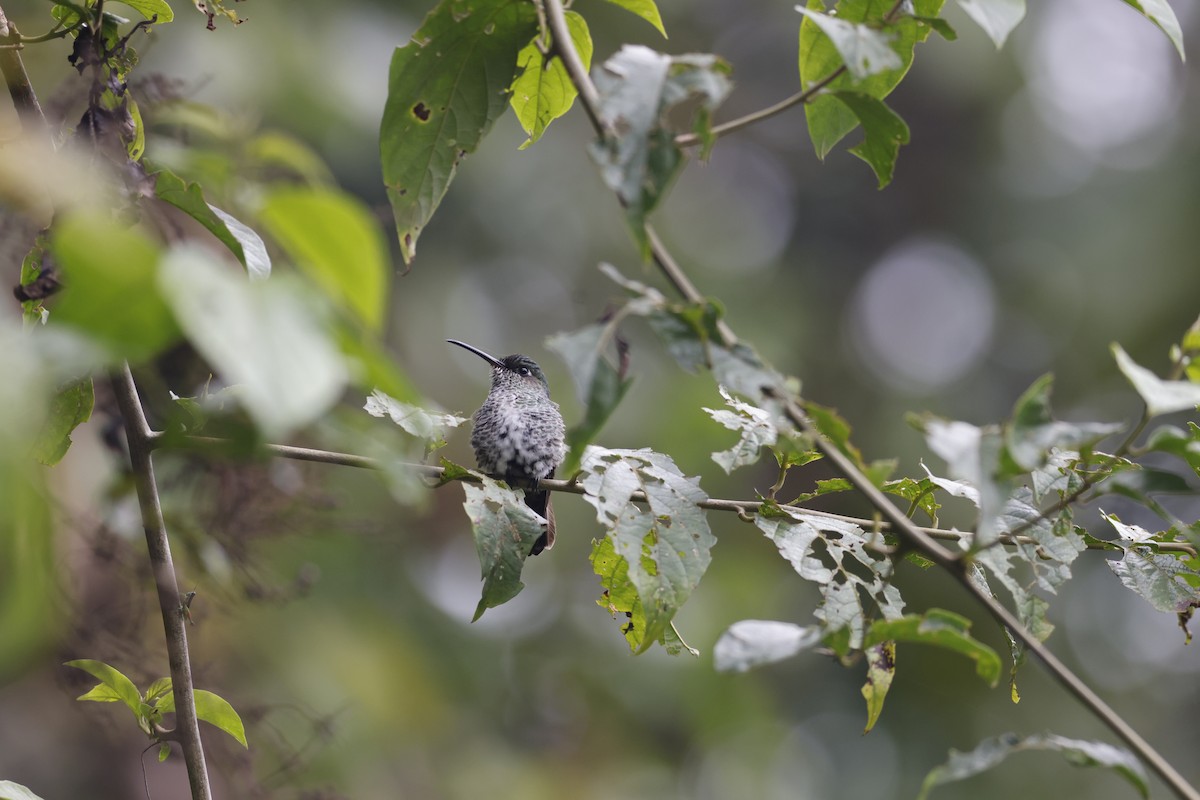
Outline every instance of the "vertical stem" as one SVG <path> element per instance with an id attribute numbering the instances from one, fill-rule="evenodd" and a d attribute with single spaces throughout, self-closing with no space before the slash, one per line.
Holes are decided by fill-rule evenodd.
<path id="1" fill-rule="evenodd" d="M 0 71 L 3 75 L 11 98 L 20 120 L 29 134 L 46 129 L 46 121 L 23 64 L 19 49 L 15 47 L 0 48 Z M 2 9 L 0 9 L 0 43 L 11 45 L 15 45 L 18 39 L 18 31 L 7 19 Z"/>
<path id="2" fill-rule="evenodd" d="M 192 800 L 211 800 L 211 792 L 194 702 L 194 695 L 184 616 L 152 463 L 153 434 L 147 422 L 129 366 L 125 363 L 113 379 L 113 385 L 124 421 L 132 469 L 163 621 L 176 711 L 176 735 L 182 749 L 188 773 Z"/>

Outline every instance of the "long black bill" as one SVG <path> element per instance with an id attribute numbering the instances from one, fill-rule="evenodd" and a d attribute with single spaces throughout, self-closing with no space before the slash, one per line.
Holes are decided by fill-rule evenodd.
<path id="1" fill-rule="evenodd" d="M 458 340 L 446 340 L 447 342 L 461 347 L 475 354 L 488 362 L 495 367 L 504 367 L 503 362 L 491 355 L 473 346 Z"/>

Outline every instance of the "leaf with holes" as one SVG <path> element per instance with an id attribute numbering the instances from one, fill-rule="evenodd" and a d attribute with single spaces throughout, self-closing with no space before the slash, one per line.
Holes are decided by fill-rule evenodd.
<path id="1" fill-rule="evenodd" d="M 712 453 L 712 459 L 728 473 L 740 466 L 757 463 L 761 448 L 776 445 L 777 433 L 769 412 L 735 398 L 722 386 L 718 386 L 718 390 L 730 409 L 714 409 L 702 407 L 714 420 L 729 429 L 739 433 L 739 441 L 729 450 Z"/>
<path id="2" fill-rule="evenodd" d="M 535 5 L 524 0 L 441 0 L 414 34 L 410 43 L 395 50 L 389 72 L 388 95 L 379 134 L 384 180 L 398 231 L 401 252 L 406 264 L 414 259 L 418 237 L 442 200 L 464 155 L 473 152 L 507 106 L 507 93 L 517 69 L 517 55 L 538 33 Z"/>
<path id="3" fill-rule="evenodd" d="M 866 548 L 873 540 L 882 544 L 882 536 L 869 534 L 855 523 L 809 513 L 795 507 L 767 504 L 755 518 L 755 523 L 774 544 L 802 578 L 817 584 L 823 599 L 813 614 L 822 622 L 825 636 L 844 630 L 849 633 L 845 641 L 849 649 L 861 649 L 867 622 L 867 613 L 862 600 L 864 594 L 870 598 L 886 619 L 900 618 L 904 605 L 898 589 L 891 584 L 892 564 L 888 558 L 873 553 Z"/>
<path id="4" fill-rule="evenodd" d="M 464 483 L 465 501 L 464 506 L 472 525 L 477 553 L 480 560 L 484 587 L 472 621 L 478 620 L 487 608 L 499 606 L 515 597 L 525 587 L 520 578 L 523 565 L 534 544 L 544 531 L 543 520 L 523 502 L 523 493 L 490 478 L 483 478 L 480 486 Z"/>
<path id="5" fill-rule="evenodd" d="M 877 722 L 895 673 L 896 646 L 894 641 L 885 641 L 866 647 L 865 652 L 868 670 L 867 679 L 861 690 L 863 696 L 867 704 L 868 718 L 863 734 L 869 733 Z"/>
<path id="6" fill-rule="evenodd" d="M 1159 611 L 1178 614 L 1200 602 L 1200 571 L 1186 563 L 1184 554 L 1156 553 L 1153 546 L 1156 542 L 1155 535 L 1138 526 L 1124 524 L 1115 515 L 1105 514 L 1106 518 L 1118 532 L 1120 539 L 1116 542 L 1124 551 L 1124 558 L 1106 562 L 1122 584 L 1143 598 Z"/>
<path id="7" fill-rule="evenodd" d="M 615 555 L 625 561 L 629 581 L 636 590 L 645 618 L 645 631 L 634 652 L 643 652 L 655 641 L 661 640 L 675 615 L 702 577 L 711 559 L 710 551 L 715 541 L 700 503 L 707 499 L 696 479 L 684 477 L 669 457 L 649 450 L 609 450 L 592 446 L 584 453 L 581 482 L 585 499 L 596 509 L 599 522 L 607 529 Z M 636 492 L 644 492 L 649 508 L 644 510 L 631 501 Z"/>

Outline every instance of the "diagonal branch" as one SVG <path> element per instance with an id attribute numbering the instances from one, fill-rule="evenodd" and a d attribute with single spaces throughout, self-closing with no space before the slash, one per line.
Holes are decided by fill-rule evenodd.
<path id="1" fill-rule="evenodd" d="M 1181 799 L 1200 800 L 1200 793 L 1156 750 L 1046 647 L 1003 605 L 971 582 L 964 562 L 917 527 L 830 441 L 821 436 L 793 398 L 783 398 L 788 416 L 799 429 L 811 435 L 818 448 L 847 479 L 858 490 L 894 525 L 895 532 L 908 544 L 950 572 L 986 609 L 996 620 L 1008 628 L 1045 666 L 1056 680 L 1133 749 L 1171 788 Z M 584 103 L 594 102 L 596 91 L 585 71 L 572 67 L 572 61 L 581 68 L 577 55 L 573 60 L 568 54 L 572 49 L 566 27 L 562 0 L 544 0 L 547 17 L 559 50 Z M 660 241 L 652 236 L 651 244 L 656 264 L 675 263 Z M 690 289 L 685 292 L 676 280 L 677 274 L 667 276 L 689 302 L 703 299 L 690 283 L 682 284 Z M 889 16 L 898 12 L 903 3 L 898 0 Z M 719 332 L 729 345 L 733 336 L 726 337 L 725 329 Z M 589 116 L 596 119 L 595 108 L 589 110 Z M 676 264 L 675 273 L 683 274 Z"/>

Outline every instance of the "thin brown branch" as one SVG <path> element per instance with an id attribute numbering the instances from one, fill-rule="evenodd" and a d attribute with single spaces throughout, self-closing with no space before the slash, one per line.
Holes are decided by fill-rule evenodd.
<path id="1" fill-rule="evenodd" d="M 365 469 L 382 470 L 386 464 L 375 458 L 354 454 L 277 444 L 262 444 L 259 449 L 262 454 L 296 460 Z M 152 435 L 153 447 L 171 450 L 195 449 L 211 453 L 244 453 L 234 441 L 218 438 L 194 436 L 171 439 L 156 431 Z M 763 504 L 761 500 L 709 498 L 698 503 L 699 507 L 709 510 L 735 513 L 744 519 L 751 518 Z M 893 531 L 895 527 L 891 521 L 882 521 L 806 508 L 800 508 L 806 514 L 857 525 L 865 530 Z M 916 526 L 917 530 L 934 540 L 958 543 L 973 538 L 974 533 L 938 528 Z M 581 495 L 586 492 L 580 483 L 570 480 L 545 479 L 539 481 L 534 489 Z M 405 469 L 434 480 L 443 480 L 446 472 L 441 466 L 408 462 L 397 462 L 387 465 Z M 1158 543 L 1158 552 L 1182 554 L 1195 557 L 1197 552 L 1189 543 Z M 1038 545 L 1037 541 L 1029 537 L 1003 533 L 999 538 L 1000 543 L 1008 545 Z M 475 483 L 479 478 L 470 474 L 448 480 Z M 1092 542 L 1087 545 L 1088 549 L 1109 550 L 1104 542 Z M 632 496 L 633 502 L 646 502 L 644 494 L 636 491 Z"/>
<path id="2" fill-rule="evenodd" d="M 165 634 L 176 713 L 176 736 L 182 749 L 188 773 L 192 800 L 212 800 L 194 700 L 194 690 L 182 604 L 161 507 L 152 461 L 154 434 L 147 422 L 131 371 L 126 363 L 113 378 L 113 387 L 123 417 L 133 477 L 138 498 Z"/>

